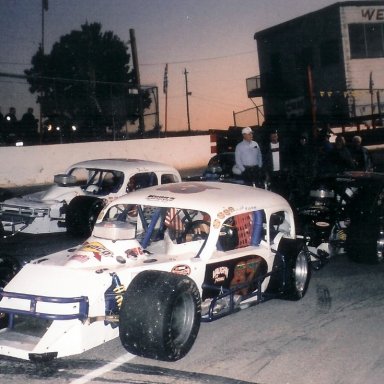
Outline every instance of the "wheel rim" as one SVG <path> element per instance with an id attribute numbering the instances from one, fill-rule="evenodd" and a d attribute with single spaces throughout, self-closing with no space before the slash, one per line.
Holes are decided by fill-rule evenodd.
<path id="1" fill-rule="evenodd" d="M 171 328 L 172 338 L 175 345 L 178 346 L 184 345 L 188 340 L 192 331 L 194 323 L 194 313 L 195 304 L 191 295 L 185 293 L 178 296 L 173 310 L 171 322 Z"/>
<path id="2" fill-rule="evenodd" d="M 308 263 L 306 254 L 304 252 L 300 252 L 298 256 L 296 261 L 295 272 L 295 283 L 296 289 L 298 292 L 302 292 L 305 290 L 305 286 L 307 281 L 308 271 Z"/>

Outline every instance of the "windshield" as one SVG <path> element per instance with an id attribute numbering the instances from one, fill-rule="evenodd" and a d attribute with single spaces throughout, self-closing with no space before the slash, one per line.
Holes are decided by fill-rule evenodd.
<path id="1" fill-rule="evenodd" d="M 93 193 L 97 195 L 105 195 L 118 192 L 122 185 L 124 180 L 124 176 L 123 172 L 112 170 L 91 169 L 79 168 L 75 168 L 69 173 L 74 176 L 75 176 L 77 181 L 77 185 L 81 186 L 85 191 Z"/>
<path id="2" fill-rule="evenodd" d="M 104 216 L 101 223 L 109 223 L 113 222 L 126 223 L 134 226 L 136 230 L 136 238 L 141 244 L 145 248 L 154 242 L 166 239 L 174 244 L 180 244 L 200 240 L 205 240 L 209 235 L 211 218 L 206 212 L 195 210 L 176 208 L 162 207 L 146 205 L 131 205 L 119 204 L 111 206 Z"/>

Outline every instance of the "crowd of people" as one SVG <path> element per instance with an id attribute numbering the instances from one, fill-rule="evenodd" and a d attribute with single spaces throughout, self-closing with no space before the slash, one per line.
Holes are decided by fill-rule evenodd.
<path id="1" fill-rule="evenodd" d="M 243 140 L 237 144 L 235 151 L 235 165 L 233 169 L 233 173 L 244 180 L 245 184 L 261 187 L 265 187 L 288 198 L 290 194 L 295 193 L 299 198 L 301 194 L 306 194 L 313 179 L 318 176 L 355 170 L 362 171 L 373 171 L 372 159 L 369 152 L 362 144 L 362 137 L 355 135 L 348 146 L 343 135 L 337 135 L 334 143 L 330 143 L 331 131 L 325 131 L 315 143 L 309 143 L 308 137 L 305 133 L 300 136 L 297 142 L 290 146 L 280 142 L 278 132 L 272 130 L 269 135 L 269 142 L 265 145 L 259 145 L 253 138 L 253 131 L 249 126 L 242 130 Z"/>
<path id="2" fill-rule="evenodd" d="M 17 119 L 16 114 L 16 110 L 14 107 L 10 107 L 8 112 L 4 117 L 0 107 L 0 142 L 4 145 L 14 145 L 18 141 L 24 141 L 22 140 L 33 141 L 37 137 L 38 133 L 38 119 L 35 118 L 33 108 L 29 107 L 20 120 Z"/>

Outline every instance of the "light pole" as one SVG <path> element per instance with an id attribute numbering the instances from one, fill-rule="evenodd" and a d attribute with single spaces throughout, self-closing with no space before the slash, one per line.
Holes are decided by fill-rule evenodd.
<path id="1" fill-rule="evenodd" d="M 191 129 L 190 124 L 189 105 L 189 97 L 192 93 L 188 91 L 188 84 L 187 75 L 188 73 L 186 69 L 184 71 L 185 78 L 186 94 L 187 113 L 188 126 L 188 130 L 190 133 Z"/>

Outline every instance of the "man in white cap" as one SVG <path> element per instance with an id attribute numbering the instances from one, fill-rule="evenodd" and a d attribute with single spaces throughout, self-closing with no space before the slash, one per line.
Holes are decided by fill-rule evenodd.
<path id="1" fill-rule="evenodd" d="M 245 183 L 251 185 L 258 186 L 262 185 L 261 175 L 262 161 L 262 157 L 261 150 L 257 142 L 253 141 L 253 132 L 250 127 L 246 127 L 242 129 L 243 140 L 236 146 L 235 153 L 235 165 L 233 169 L 233 172 L 238 175 L 241 175 Z"/>

